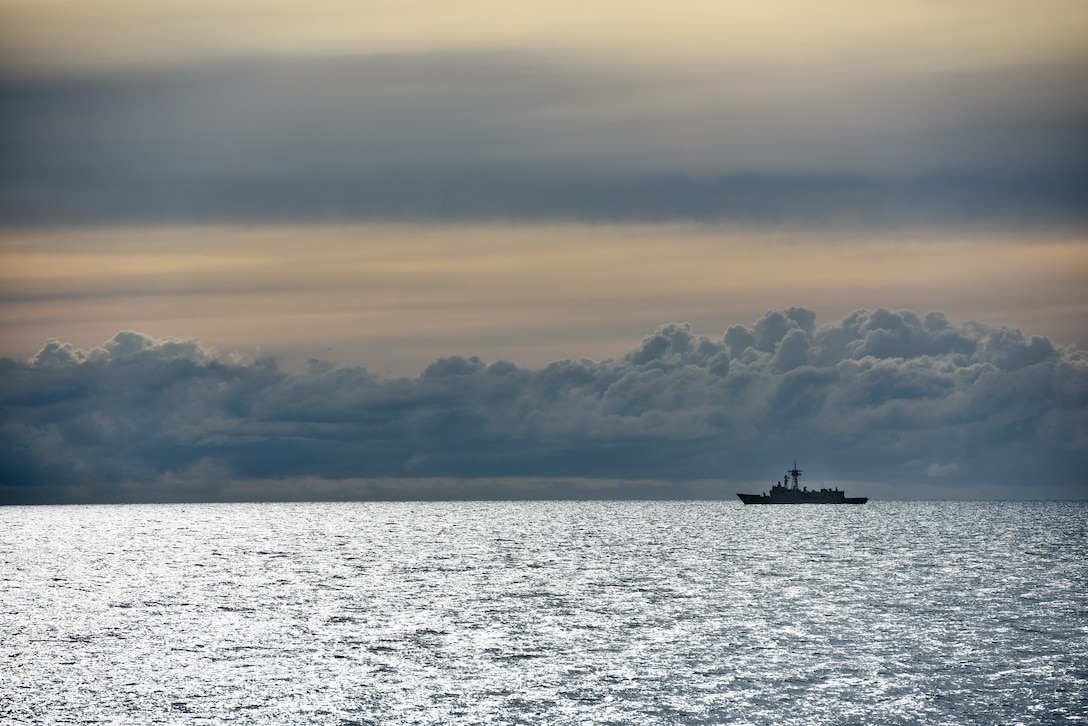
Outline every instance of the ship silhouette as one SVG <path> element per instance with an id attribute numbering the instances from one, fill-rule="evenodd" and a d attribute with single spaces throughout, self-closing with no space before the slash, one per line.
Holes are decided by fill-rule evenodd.
<path id="1" fill-rule="evenodd" d="M 754 504 L 862 504 L 867 503 L 868 497 L 846 497 L 845 492 L 837 488 L 831 489 L 809 490 L 805 487 L 800 489 L 798 483 L 801 472 L 796 466 L 796 461 L 793 468 L 787 471 L 786 477 L 772 486 L 769 494 L 750 494 L 736 493 L 745 505 Z"/>

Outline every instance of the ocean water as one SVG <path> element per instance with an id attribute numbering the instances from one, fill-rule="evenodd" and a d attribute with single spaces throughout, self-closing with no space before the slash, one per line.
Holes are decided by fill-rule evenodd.
<path id="1" fill-rule="evenodd" d="M 1088 505 L 1081 503 L 872 503 L 862 506 L 745 507 L 733 502 L 491 502 L 0 507 L 0 723 L 553 724 L 1071 724 L 1088 722 Z"/>

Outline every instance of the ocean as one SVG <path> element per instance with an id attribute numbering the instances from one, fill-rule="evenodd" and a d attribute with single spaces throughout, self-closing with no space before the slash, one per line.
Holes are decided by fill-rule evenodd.
<path id="1" fill-rule="evenodd" d="M 593 502 L 508 502 L 130 505 L 0 508 L 0 722 L 9 723 L 209 724 L 1075 724 L 1088 722 L 1088 503 L 874 502 L 861 506 L 745 507 L 735 502 Z"/>

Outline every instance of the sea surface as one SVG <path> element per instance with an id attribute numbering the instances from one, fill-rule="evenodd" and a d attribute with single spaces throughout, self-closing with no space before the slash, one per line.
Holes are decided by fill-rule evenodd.
<path id="1" fill-rule="evenodd" d="M 1088 724 L 1088 503 L 873 502 L 863 506 L 746 507 L 734 502 L 488 502 L 0 507 L 0 723 L 565 724 Z"/>

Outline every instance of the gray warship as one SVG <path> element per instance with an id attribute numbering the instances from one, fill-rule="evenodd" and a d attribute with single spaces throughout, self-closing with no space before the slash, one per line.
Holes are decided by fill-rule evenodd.
<path id="1" fill-rule="evenodd" d="M 806 488 L 799 488 L 798 482 L 801 471 L 795 466 L 789 471 L 784 479 L 772 485 L 769 494 L 748 494 L 736 493 L 745 505 L 754 504 L 863 504 L 868 501 L 868 497 L 846 497 L 844 492 L 837 488 L 831 489 L 810 490 Z"/>

